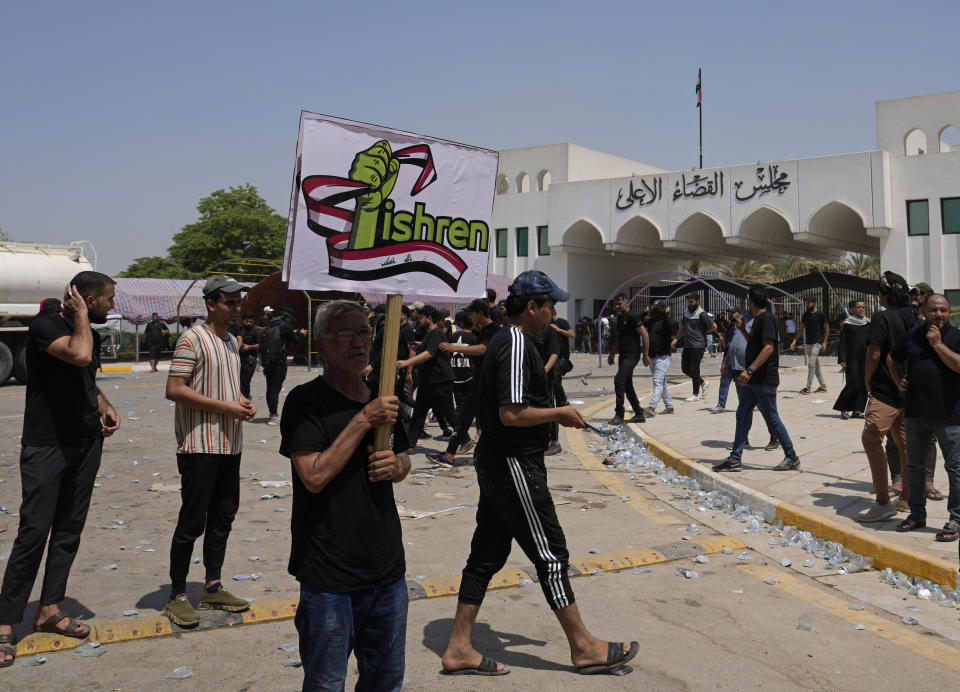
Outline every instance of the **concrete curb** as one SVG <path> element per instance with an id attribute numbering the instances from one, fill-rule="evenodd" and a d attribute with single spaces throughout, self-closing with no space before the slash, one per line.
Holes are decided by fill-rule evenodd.
<path id="1" fill-rule="evenodd" d="M 956 564 L 934 557 L 916 553 L 863 530 L 854 529 L 743 485 L 711 470 L 681 454 L 653 438 L 635 424 L 629 424 L 624 427 L 633 435 L 641 440 L 649 451 L 681 474 L 694 477 L 704 490 L 721 492 L 730 496 L 733 501 L 747 507 L 770 523 L 779 520 L 811 533 L 815 537 L 840 543 L 849 549 L 873 559 L 875 568 L 884 569 L 888 567 L 913 577 L 924 578 L 952 589 L 960 587 L 957 581 L 958 570 Z"/>

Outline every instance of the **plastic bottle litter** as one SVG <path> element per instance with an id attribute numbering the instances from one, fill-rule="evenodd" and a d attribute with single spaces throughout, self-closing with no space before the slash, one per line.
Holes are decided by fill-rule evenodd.
<path id="1" fill-rule="evenodd" d="M 199 564 L 201 557 L 198 553 L 191 558 L 191 564 Z"/>
<path id="2" fill-rule="evenodd" d="M 638 574 L 642 574 L 653 573 L 654 569 L 649 567 L 643 568 L 638 567 L 634 567 L 631 573 Z"/>
<path id="3" fill-rule="evenodd" d="M 812 560 L 808 559 L 803 562 L 803 567 L 806 568 L 811 568 L 815 567 L 815 562 Z"/>
<path id="4" fill-rule="evenodd" d="M 99 647 L 99 644 L 88 642 L 79 646 L 74 649 L 75 653 L 85 657 L 98 657 L 106 653 L 107 649 Z"/>
<path id="5" fill-rule="evenodd" d="M 932 594 L 930 589 L 922 588 L 917 591 L 917 597 L 922 600 L 931 600 Z"/>
<path id="6" fill-rule="evenodd" d="M 34 658 L 28 659 L 22 662 L 22 667 L 31 667 L 43 665 L 47 661 L 46 657 L 41 655 Z"/>
<path id="7" fill-rule="evenodd" d="M 694 563 L 703 564 L 708 563 L 709 559 L 706 555 L 698 555 L 691 559 Z"/>
<path id="8" fill-rule="evenodd" d="M 735 589 L 731 591 L 734 594 L 743 594 L 745 590 L 741 589 Z"/>
<path id="9" fill-rule="evenodd" d="M 764 583 L 768 584 L 769 585 L 776 585 L 777 583 L 777 579 L 773 577 L 769 577 L 769 578 L 764 579 Z"/>
<path id="10" fill-rule="evenodd" d="M 135 617 L 139 616 L 139 611 L 135 609 L 130 609 L 123 611 L 123 616 L 126 617 Z"/>
<path id="11" fill-rule="evenodd" d="M 910 616 L 907 616 L 902 619 L 903 624 L 910 625 L 918 625 L 919 621 L 914 617 Z"/>
<path id="12" fill-rule="evenodd" d="M 810 631 L 812 630 L 812 618 L 807 615 L 802 615 L 798 620 L 797 630 Z"/>
<path id="13" fill-rule="evenodd" d="M 282 663 L 283 666 L 288 667 L 299 668 L 302 666 L 302 662 L 300 658 L 288 658 L 290 659 L 285 659 Z"/>
<path id="14" fill-rule="evenodd" d="M 252 555 L 248 557 L 248 561 L 251 562 L 255 562 L 260 560 L 260 556 L 254 555 Z"/>
<path id="15" fill-rule="evenodd" d="M 861 603 L 856 603 L 849 606 L 848 605 L 848 609 L 860 611 L 865 610 L 865 605 Z"/>
<path id="16" fill-rule="evenodd" d="M 193 673 L 188 666 L 183 666 L 175 669 L 172 672 L 165 676 L 166 679 L 186 679 L 192 677 Z"/>
<path id="17" fill-rule="evenodd" d="M 675 573 L 677 576 L 681 576 L 687 579 L 695 579 L 699 578 L 699 574 L 695 571 L 691 570 L 679 569 Z"/>
<path id="18" fill-rule="evenodd" d="M 733 550 L 725 546 L 724 545 L 721 549 L 722 554 L 727 554 L 725 555 L 733 554 Z"/>
<path id="19" fill-rule="evenodd" d="M 278 649 L 283 651 L 287 653 L 293 653 L 299 650 L 299 641 L 293 641 L 282 644 Z"/>
<path id="20" fill-rule="evenodd" d="M 785 557 L 781 559 L 780 564 L 784 567 L 789 567 L 792 565 L 792 561 L 789 557 Z"/>
<path id="21" fill-rule="evenodd" d="M 102 566 L 102 571 L 112 571 L 118 569 L 118 565 L 116 563 L 112 563 L 103 567 Z"/>

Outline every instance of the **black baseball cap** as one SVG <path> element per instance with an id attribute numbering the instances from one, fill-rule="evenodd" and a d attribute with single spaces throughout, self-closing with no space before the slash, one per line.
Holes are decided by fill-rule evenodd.
<path id="1" fill-rule="evenodd" d="M 531 296 L 539 294 L 545 294 L 554 302 L 559 303 L 568 301 L 570 297 L 569 293 L 561 289 L 543 272 L 536 270 L 527 270 L 516 277 L 508 289 L 511 294 L 519 296 Z"/>

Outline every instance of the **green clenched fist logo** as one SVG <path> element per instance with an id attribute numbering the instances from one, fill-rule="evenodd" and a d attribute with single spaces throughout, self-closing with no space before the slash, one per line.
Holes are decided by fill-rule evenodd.
<path id="1" fill-rule="evenodd" d="M 366 150 L 356 154 L 349 171 L 349 179 L 369 185 L 370 190 L 358 198 L 355 216 L 348 249 L 364 249 L 374 247 L 379 213 L 382 204 L 390 195 L 395 185 L 401 161 L 395 157 L 388 141 L 380 140 Z"/>

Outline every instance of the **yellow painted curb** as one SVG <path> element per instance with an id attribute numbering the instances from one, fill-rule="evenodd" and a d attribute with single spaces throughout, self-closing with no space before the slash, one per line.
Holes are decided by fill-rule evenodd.
<path id="1" fill-rule="evenodd" d="M 105 644 L 174 634 L 170 620 L 166 617 L 158 614 L 133 618 L 129 618 L 99 623 L 94 623 L 91 641 Z"/>
<path id="2" fill-rule="evenodd" d="M 697 539 L 694 543 L 699 546 L 707 553 L 716 553 L 721 552 L 723 548 L 727 548 L 731 550 L 739 550 L 747 548 L 746 544 L 735 538 L 719 535 L 717 536 L 707 536 Z"/>
<path id="3" fill-rule="evenodd" d="M 668 561 L 668 558 L 662 553 L 654 549 L 635 549 L 618 553 L 618 558 L 625 563 L 626 566 L 639 566 L 660 563 Z"/>
<path id="4" fill-rule="evenodd" d="M 461 575 L 420 580 L 416 582 L 423 590 L 427 598 L 433 598 L 441 596 L 455 595 L 458 593 L 461 580 Z"/>
<path id="5" fill-rule="evenodd" d="M 17 643 L 16 650 L 16 656 L 24 656 L 41 654 L 61 650 L 65 650 L 74 648 L 82 644 L 84 640 L 48 633 L 34 633 L 29 635 Z"/>
<path id="6" fill-rule="evenodd" d="M 256 601 L 250 604 L 250 609 L 240 614 L 242 624 L 250 624 L 291 618 L 295 615 L 298 603 L 298 598 L 288 598 L 286 599 L 274 599 L 263 601 Z"/>
<path id="7" fill-rule="evenodd" d="M 869 535 L 855 529 L 851 529 L 825 518 L 787 503 L 779 503 L 776 507 L 776 519 L 783 521 L 785 525 L 792 525 L 809 532 L 819 538 L 840 543 L 850 550 L 873 558 L 875 567 L 882 569 L 889 567 L 910 576 L 929 579 L 935 583 L 956 588 L 955 583 L 957 570 L 957 565 L 935 557 L 918 554 L 877 536 Z"/>
<path id="8" fill-rule="evenodd" d="M 594 555 L 587 558 L 575 559 L 568 560 L 570 565 L 582 575 L 588 575 L 595 571 L 617 571 L 632 566 L 621 560 L 619 554 L 609 554 L 607 555 Z"/>

